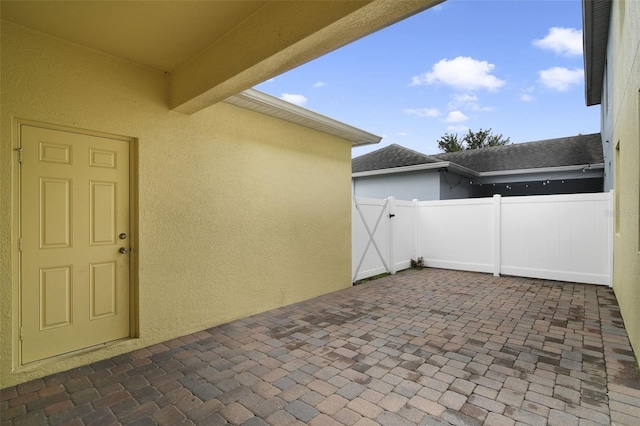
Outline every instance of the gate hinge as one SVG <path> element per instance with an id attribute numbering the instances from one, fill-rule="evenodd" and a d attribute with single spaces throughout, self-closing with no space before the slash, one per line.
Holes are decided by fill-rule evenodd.
<path id="1" fill-rule="evenodd" d="M 22 163 L 23 157 L 23 148 L 19 147 L 21 148 L 17 148 L 14 150 L 18 151 L 18 159 L 19 163 Z"/>

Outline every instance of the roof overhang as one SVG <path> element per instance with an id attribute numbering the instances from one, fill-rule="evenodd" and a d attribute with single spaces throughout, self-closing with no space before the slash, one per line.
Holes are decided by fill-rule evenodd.
<path id="1" fill-rule="evenodd" d="M 322 115 L 282 100 L 254 89 L 249 89 L 228 98 L 223 102 L 233 105 L 283 120 L 309 128 L 347 140 L 351 142 L 352 146 L 357 146 L 378 143 L 382 138 L 367 132 Z"/>
<path id="2" fill-rule="evenodd" d="M 583 24 L 584 72 L 585 70 L 585 98 L 587 106 L 597 105 L 601 103 L 604 76 L 606 60 L 606 52 L 608 41 L 609 25 L 611 9 L 611 0 L 582 0 Z"/>
<path id="3" fill-rule="evenodd" d="M 599 163 L 597 164 L 587 164 L 564 166 L 539 168 L 523 169 L 507 170 L 501 171 L 479 172 L 477 177 L 504 176 L 510 175 L 554 173 L 565 172 L 580 171 L 604 169 L 604 163 Z"/>
<path id="4" fill-rule="evenodd" d="M 166 1 L 73 1 L 59 0 L 41 1 L 4 0 L 0 3 L 2 19 L 67 41 L 164 72 L 168 78 L 168 107 L 177 112 L 192 114 L 264 81 L 437 4 L 444 0 L 386 0 L 278 1 L 274 0 Z"/>
<path id="5" fill-rule="evenodd" d="M 520 175 L 543 174 L 582 171 L 604 169 L 604 163 L 574 165 L 566 166 L 508 170 L 500 171 L 478 172 L 472 170 L 451 162 L 438 162 L 411 166 L 375 170 L 352 173 L 352 178 L 381 175 L 438 169 L 445 169 L 454 171 L 464 176 L 481 178 L 486 177 Z"/>
<path id="6" fill-rule="evenodd" d="M 392 174 L 420 171 L 431 170 L 448 170 L 450 169 L 457 172 L 462 175 L 471 177 L 472 176 L 477 176 L 477 172 L 458 165 L 452 162 L 442 161 L 444 162 L 439 162 L 391 168 L 374 170 L 365 171 L 352 173 L 352 178 Z"/>

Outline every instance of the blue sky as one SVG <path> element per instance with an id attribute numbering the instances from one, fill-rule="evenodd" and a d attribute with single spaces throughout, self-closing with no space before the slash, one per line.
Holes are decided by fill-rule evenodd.
<path id="1" fill-rule="evenodd" d="M 394 143 L 428 154 L 438 153 L 437 140 L 446 133 L 464 134 L 467 130 L 492 129 L 515 143 L 599 132 L 599 107 L 585 107 L 584 95 L 581 10 L 581 0 L 450 0 L 341 48 L 259 85 L 257 89 L 383 137 L 379 144 L 353 148 L 354 157 Z"/>

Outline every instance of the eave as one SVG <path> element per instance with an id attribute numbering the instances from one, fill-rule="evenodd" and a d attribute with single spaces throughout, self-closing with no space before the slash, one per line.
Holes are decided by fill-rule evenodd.
<path id="1" fill-rule="evenodd" d="M 587 164 L 563 166 L 537 168 L 523 169 L 519 169 L 499 171 L 479 172 L 477 177 L 502 176 L 521 174 L 529 174 L 552 173 L 566 172 L 584 170 L 604 169 L 604 163 L 599 163 L 597 164 Z"/>
<path id="2" fill-rule="evenodd" d="M 228 98 L 223 102 L 233 105 L 306 127 L 350 141 L 353 146 L 358 146 L 378 143 L 383 138 L 317 113 L 290 103 L 254 89 L 249 89 Z"/>
<path id="3" fill-rule="evenodd" d="M 352 178 L 371 176 L 402 173 L 429 170 L 450 169 L 457 172 L 462 175 L 470 177 L 477 176 L 477 172 L 447 161 L 439 162 L 391 168 L 365 171 L 352 173 Z"/>
<path id="4" fill-rule="evenodd" d="M 417 171 L 439 169 L 447 169 L 458 173 L 463 176 L 480 178 L 484 177 L 507 176 L 515 175 L 538 174 L 557 173 L 587 170 L 604 169 L 604 163 L 574 165 L 564 166 L 508 170 L 498 171 L 478 172 L 464 167 L 452 162 L 438 162 L 432 163 L 409 166 L 367 171 L 352 173 L 352 178 L 381 175 L 411 172 Z"/>
<path id="5" fill-rule="evenodd" d="M 604 76 L 606 60 L 606 52 L 608 41 L 609 25 L 611 9 L 611 0 L 582 0 L 583 22 L 583 37 L 584 59 L 585 83 L 585 95 L 586 105 L 589 106 L 600 104 L 602 99 L 603 80 Z"/>

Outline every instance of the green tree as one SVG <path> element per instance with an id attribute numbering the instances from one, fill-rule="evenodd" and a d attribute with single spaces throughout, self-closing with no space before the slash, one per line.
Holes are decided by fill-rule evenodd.
<path id="1" fill-rule="evenodd" d="M 467 149 L 475 149 L 489 147 L 506 145 L 510 143 L 510 138 L 504 138 L 502 134 L 492 134 L 492 128 L 485 130 L 482 128 L 476 132 L 469 130 L 467 134 L 461 139 L 456 135 L 452 135 L 447 133 L 439 139 L 438 146 L 444 153 L 460 151 Z"/>
<path id="2" fill-rule="evenodd" d="M 444 152 L 453 152 L 460 151 L 465 149 L 462 141 L 459 139 L 457 134 L 451 134 L 445 133 L 445 135 L 441 137 L 438 141 L 438 147 Z"/>

